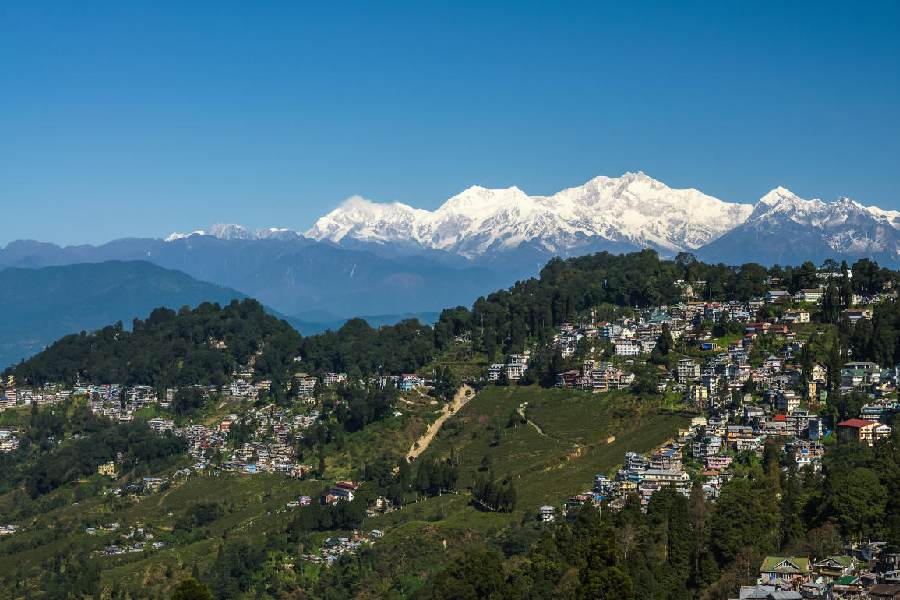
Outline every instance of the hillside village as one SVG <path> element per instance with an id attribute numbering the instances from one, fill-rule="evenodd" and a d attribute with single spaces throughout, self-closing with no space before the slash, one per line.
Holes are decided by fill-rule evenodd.
<path id="1" fill-rule="evenodd" d="M 761 459 L 767 441 L 777 442 L 785 461 L 797 470 L 821 471 L 828 436 L 870 446 L 891 438 L 890 420 L 899 412 L 900 365 L 881 365 L 864 361 L 849 361 L 839 365 L 837 395 L 859 394 L 866 398 L 857 413 L 835 423 L 819 413 L 828 398 L 828 366 L 820 363 L 801 364 L 804 346 L 817 332 L 812 316 L 820 313 L 825 288 L 809 288 L 792 294 L 782 289 L 771 289 L 762 297 L 743 302 L 706 302 L 691 299 L 676 305 L 645 308 L 614 320 L 598 320 L 594 309 L 582 320 L 560 325 L 552 343 L 565 359 L 587 354 L 580 368 L 557 373 L 556 386 L 604 393 L 634 386 L 636 366 L 648 359 L 664 338 L 685 353 L 671 370 L 657 370 L 657 391 L 674 394 L 699 414 L 671 440 L 647 456 L 629 451 L 615 474 L 598 473 L 591 490 L 571 496 L 562 507 L 542 506 L 538 517 L 547 523 L 586 503 L 620 510 L 630 495 L 636 494 L 645 509 L 655 491 L 671 487 L 687 497 L 696 483 L 711 502 L 717 500 L 723 484 L 735 475 L 731 464 L 739 453 L 752 453 Z M 815 557 L 768 557 L 760 567 L 758 585 L 741 588 L 739 599 L 843 598 L 900 598 L 900 553 L 881 555 L 882 542 L 873 541 L 847 548 L 847 555 Z M 844 309 L 840 317 L 850 324 L 872 317 L 872 305 L 897 299 L 890 291 L 867 297 L 853 295 L 851 308 Z M 529 358 L 527 353 L 510 355 L 506 363 L 491 364 L 489 380 L 514 382 L 522 378 Z M 706 282 L 675 282 L 689 299 Z M 707 325 L 724 322 L 732 329 L 717 338 Z M 821 273 L 822 280 L 838 279 L 839 273 Z M 772 316 L 760 321 L 762 311 Z"/>
<path id="2" fill-rule="evenodd" d="M 770 278 L 765 295 L 745 301 L 705 301 L 697 298 L 706 282 L 673 281 L 682 294 L 681 302 L 640 308 L 596 306 L 557 327 L 548 345 L 567 369 L 553 373 L 556 389 L 596 393 L 626 392 L 654 394 L 691 415 L 689 425 L 648 453 L 626 452 L 618 466 L 583 483 L 583 490 L 559 490 L 567 497 L 557 505 L 542 505 L 529 518 L 550 525 L 588 504 L 613 512 L 622 510 L 634 498 L 645 512 L 655 493 L 668 488 L 688 498 L 696 488 L 713 504 L 719 499 L 724 484 L 741 473 L 747 460 L 759 460 L 776 448 L 783 470 L 818 472 L 833 441 L 858 443 L 871 447 L 892 438 L 892 417 L 899 412 L 900 365 L 879 364 L 842 355 L 823 361 L 820 339 L 829 335 L 822 317 L 834 280 L 850 274 L 818 273 L 824 287 L 801 289 L 792 294 Z M 158 435 L 184 439 L 190 463 L 177 470 L 111 486 L 107 492 L 115 496 L 155 494 L 189 477 L 277 475 L 300 480 L 322 478 L 323 468 L 302 459 L 302 439 L 315 429 L 342 401 L 336 392 L 349 386 L 396 390 L 401 396 L 435 394 L 435 371 L 367 376 L 357 381 L 346 372 L 305 373 L 302 358 L 296 357 L 294 374 L 282 385 L 255 375 L 252 363 L 236 368 L 226 385 L 199 385 L 163 388 L 115 383 L 19 385 L 10 376 L 0 390 L 0 410 L 44 409 L 82 398 L 93 414 L 117 423 L 144 422 Z M 886 551 L 882 540 L 859 540 L 846 545 L 841 555 L 768 557 L 759 565 L 757 583 L 739 589 L 739 599 L 846 598 L 900 598 L 900 554 Z M 466 382 L 477 387 L 533 384 L 532 368 L 543 349 L 532 344 L 498 362 L 489 362 Z M 298 560 L 326 566 L 373 545 L 385 534 L 380 530 L 331 536 Z M 324 481 L 320 496 L 303 495 L 287 503 L 289 511 L 354 502 L 364 481 Z M 108 557 L 162 549 L 166 544 L 135 524 L 99 553 Z M 897 299 L 890 284 L 878 294 L 853 296 L 849 307 L 840 309 L 835 319 L 849 326 L 873 319 L 874 306 Z M 17 451 L 21 430 L 0 429 L 0 454 Z M 382 495 L 365 496 L 370 515 L 400 509 Z M 118 460 L 98 465 L 97 474 L 116 482 L 122 474 Z M 854 399 L 841 417 L 829 410 L 829 396 Z M 202 418 L 184 406 L 219 406 Z M 0 534 L 13 537 L 19 527 L 7 524 Z M 402 402 L 391 406 L 394 418 L 403 415 Z M 459 336 L 456 343 L 471 343 L 467 336 Z M 528 406 L 522 406 L 522 417 L 528 419 Z M 290 403 L 274 401 L 288 395 Z"/>

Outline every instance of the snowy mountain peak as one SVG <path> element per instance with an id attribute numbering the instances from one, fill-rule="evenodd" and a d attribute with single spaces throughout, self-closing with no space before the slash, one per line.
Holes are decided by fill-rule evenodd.
<path id="1" fill-rule="evenodd" d="M 750 205 L 726 203 L 693 189 L 673 189 L 641 172 L 629 172 L 619 177 L 597 177 L 580 186 L 570 188 L 549 196 L 530 196 L 516 186 L 497 189 L 473 186 L 454 196 L 433 212 L 397 203 L 387 205 L 352 198 L 318 221 L 306 234 L 311 238 L 339 243 L 345 240 L 413 243 L 424 248 L 446 250 L 472 258 L 489 252 L 513 248 L 527 242 L 552 252 L 567 254 L 586 246 L 606 243 L 618 247 L 654 247 L 667 252 L 694 249 L 716 238 L 747 219 L 754 208 Z"/>
<path id="2" fill-rule="evenodd" d="M 190 237 L 195 235 L 200 236 L 208 235 L 204 230 L 196 230 L 189 233 L 174 232 L 167 236 L 163 241 L 171 242 Z"/>
<path id="3" fill-rule="evenodd" d="M 768 206 L 774 206 L 785 200 L 792 201 L 800 199 L 799 197 L 790 190 L 782 186 L 778 186 L 760 198 L 759 203 Z"/>
<path id="4" fill-rule="evenodd" d="M 805 200 L 783 188 L 777 188 L 760 199 L 749 219 L 744 223 L 703 249 L 702 255 L 733 261 L 750 259 L 759 262 L 796 262 L 806 259 L 818 261 L 828 258 L 870 256 L 880 261 L 893 264 L 900 260 L 900 212 L 865 206 L 847 197 L 828 202 L 817 199 Z"/>
<path id="5" fill-rule="evenodd" d="M 885 210 L 844 197 L 831 202 L 802 198 L 785 187 L 775 187 L 754 204 L 728 203 L 692 188 L 674 189 L 638 170 L 617 177 L 597 176 L 585 183 L 548 195 L 530 195 L 518 187 L 492 188 L 473 184 L 431 211 L 398 202 L 382 203 L 354 195 L 317 220 L 305 236 L 341 245 L 375 244 L 390 248 L 391 254 L 435 250 L 471 259 L 504 260 L 500 253 L 521 248 L 522 256 L 538 263 L 549 255 L 571 256 L 602 250 L 621 252 L 650 247 L 670 256 L 681 251 L 695 251 L 711 259 L 763 260 L 767 253 L 786 263 L 807 255 L 877 255 L 900 261 L 900 212 Z M 292 230 L 275 228 L 252 230 L 237 224 L 219 224 L 187 234 L 175 233 L 165 239 L 173 241 L 194 236 L 211 236 L 226 240 L 293 239 L 302 235 Z"/>
<path id="6" fill-rule="evenodd" d="M 230 240 L 235 239 L 251 239 L 254 237 L 252 232 L 242 225 L 234 224 L 213 224 L 209 230 L 209 235 L 213 236 L 220 239 Z"/>

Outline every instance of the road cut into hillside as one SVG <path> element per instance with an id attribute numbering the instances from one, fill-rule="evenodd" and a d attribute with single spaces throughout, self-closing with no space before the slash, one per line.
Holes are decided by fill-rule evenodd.
<path id="1" fill-rule="evenodd" d="M 451 401 L 443 407 L 440 415 L 428 428 L 424 434 L 414 442 L 407 455 L 408 462 L 412 462 L 427 449 L 436 435 L 448 418 L 464 407 L 469 400 L 475 396 L 475 392 L 469 385 L 463 384 L 456 393 Z"/>

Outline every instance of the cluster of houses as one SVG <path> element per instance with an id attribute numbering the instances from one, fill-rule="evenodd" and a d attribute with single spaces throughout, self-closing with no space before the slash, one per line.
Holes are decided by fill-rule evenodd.
<path id="1" fill-rule="evenodd" d="M 590 359 L 584 361 L 580 370 L 569 370 L 557 375 L 556 386 L 562 387 L 593 390 L 599 392 L 604 392 L 612 390 L 623 389 L 630 387 L 634 381 L 635 375 L 616 366 L 610 362 L 600 362 Z"/>
<path id="2" fill-rule="evenodd" d="M 297 462 L 293 441 L 319 419 L 319 413 L 313 410 L 303 414 L 294 414 L 288 409 L 271 404 L 266 406 L 250 409 L 242 416 L 230 413 L 215 425 L 191 424 L 176 428 L 174 421 L 158 417 L 148 421 L 148 425 L 158 433 L 171 432 L 186 439 L 188 447 L 188 453 L 194 461 L 193 471 L 199 473 L 224 471 L 252 475 L 259 473 L 280 473 L 301 479 L 311 471 L 311 466 Z M 247 427 L 247 439 L 239 447 L 229 450 L 228 445 L 229 434 L 235 425 Z"/>
<path id="3" fill-rule="evenodd" d="M 876 542 L 846 547 L 847 554 L 826 556 L 813 559 L 797 556 L 766 556 L 758 568 L 759 576 L 755 585 L 741 586 L 737 600 L 796 600 L 811 599 L 834 600 L 896 600 L 900 599 L 900 555 L 883 552 L 884 543 Z"/>
<path id="4" fill-rule="evenodd" d="M 530 356 L 530 350 L 523 353 L 519 354 L 510 354 L 505 363 L 497 363 L 491 364 L 488 368 L 488 381 L 499 381 L 503 376 L 512 383 L 521 379 L 528 367 Z"/>
<path id="5" fill-rule="evenodd" d="M 20 528 L 16 525 L 7 524 L 9 525 L 0 525 L 0 536 L 9 536 L 15 534 Z"/>
<path id="6" fill-rule="evenodd" d="M 125 532 L 118 534 L 117 542 L 106 546 L 102 549 L 94 552 L 100 556 L 118 556 L 145 552 L 151 550 L 159 550 L 166 546 L 165 542 L 154 539 L 155 535 L 143 526 L 139 524 Z M 119 531 L 120 525 L 117 521 L 107 525 L 85 527 L 85 533 L 90 536 L 95 536 Z"/>
<path id="7" fill-rule="evenodd" d="M 300 556 L 301 560 L 325 565 L 329 566 L 342 556 L 355 553 L 362 547 L 371 545 L 377 540 L 384 536 L 380 530 L 374 529 L 367 536 L 359 532 L 355 532 L 351 537 L 329 537 L 325 539 L 319 553 L 315 554 L 306 554 Z"/>
<path id="8" fill-rule="evenodd" d="M 17 433 L 14 431 L 6 429 L 0 429 L 0 453 L 6 453 L 15 451 L 19 446 L 19 441 Z"/>

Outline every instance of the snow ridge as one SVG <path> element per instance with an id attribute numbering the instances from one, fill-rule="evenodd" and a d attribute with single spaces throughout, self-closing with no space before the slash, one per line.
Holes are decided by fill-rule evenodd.
<path id="1" fill-rule="evenodd" d="M 597 239 L 659 249 L 668 253 L 695 249 L 717 238 L 745 221 L 753 211 L 753 205 L 727 203 L 693 189 L 674 189 L 638 171 L 618 177 L 597 177 L 580 186 L 566 189 L 549 196 L 530 196 L 517 187 L 494 189 L 474 186 L 451 198 L 435 211 L 416 209 L 400 203 L 380 204 L 356 196 L 318 220 L 306 235 L 314 239 L 339 243 L 347 239 L 376 243 L 411 242 L 426 248 L 450 251 L 471 258 L 490 252 L 511 249 L 529 241 L 551 252 L 568 252 Z"/>

